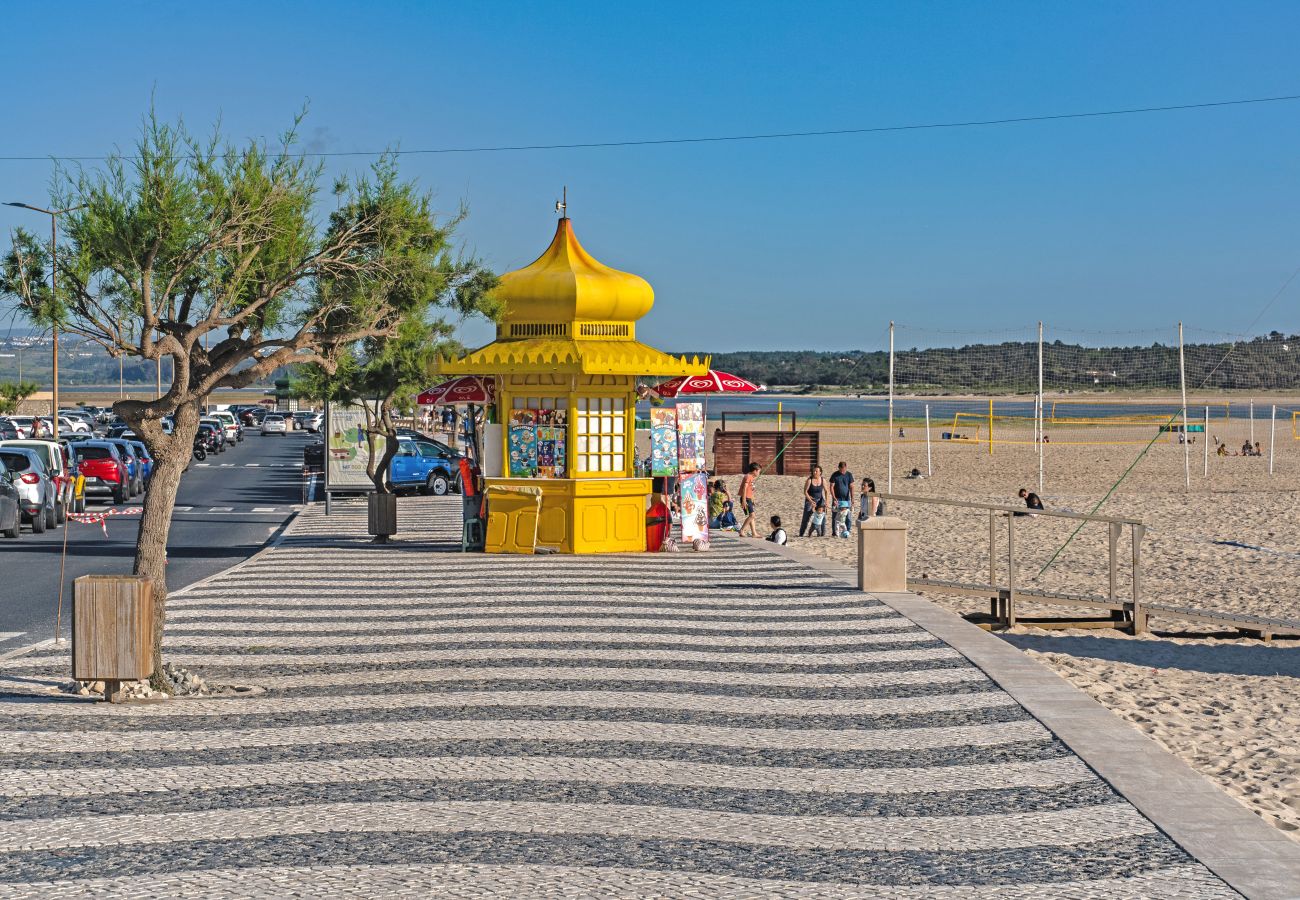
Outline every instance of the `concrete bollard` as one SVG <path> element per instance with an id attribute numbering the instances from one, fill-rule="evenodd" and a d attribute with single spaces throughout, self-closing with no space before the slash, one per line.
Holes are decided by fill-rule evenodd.
<path id="1" fill-rule="evenodd" d="M 858 586 L 861 591 L 894 593 L 907 591 L 907 523 L 900 518 L 885 516 L 868 519 L 859 523 L 858 536 Z"/>

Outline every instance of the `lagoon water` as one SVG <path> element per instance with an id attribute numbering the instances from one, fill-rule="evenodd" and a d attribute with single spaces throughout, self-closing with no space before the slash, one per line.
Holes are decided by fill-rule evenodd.
<path id="1" fill-rule="evenodd" d="M 844 398 L 794 397 L 786 395 L 757 395 L 735 396 L 712 395 L 697 398 L 705 402 L 709 419 L 716 421 L 724 414 L 741 414 L 758 419 L 764 414 L 775 414 L 779 402 L 783 413 L 816 419 L 883 420 L 888 419 L 888 399 L 883 397 Z M 1045 417 L 1052 418 L 1054 408 L 1057 418 L 1083 418 L 1153 416 L 1175 416 L 1181 411 L 1178 400 L 1129 402 L 1098 398 L 1068 398 L 1045 401 Z M 938 397 L 929 399 L 895 398 L 894 417 L 902 419 L 922 419 L 928 403 L 933 423 L 951 419 L 957 412 L 982 416 L 988 413 L 988 399 L 958 399 Z M 995 415 L 1033 418 L 1035 401 L 1030 399 L 993 398 Z M 641 402 L 636 408 L 641 417 L 648 416 L 649 405 Z M 1245 414 L 1247 401 L 1239 400 L 1232 404 Z M 1193 401 L 1188 413 L 1194 417 L 1198 408 Z M 1212 405 L 1217 410 L 1222 410 L 1224 401 Z M 680 403 L 695 398 L 680 397 Z"/>

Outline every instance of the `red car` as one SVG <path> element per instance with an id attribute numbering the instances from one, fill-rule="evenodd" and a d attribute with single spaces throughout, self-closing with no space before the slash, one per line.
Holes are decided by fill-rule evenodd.
<path id="1" fill-rule="evenodd" d="M 79 473 L 85 477 L 84 493 L 107 492 L 111 494 L 113 502 L 119 505 L 124 504 L 129 500 L 130 490 L 127 466 L 114 445 L 104 442 L 82 442 L 75 445 Z"/>

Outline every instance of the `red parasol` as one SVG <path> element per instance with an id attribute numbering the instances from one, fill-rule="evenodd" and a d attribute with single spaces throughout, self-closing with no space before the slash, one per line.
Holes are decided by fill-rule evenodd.
<path id="1" fill-rule="evenodd" d="M 463 376 L 437 385 L 421 393 L 416 399 L 418 405 L 490 404 L 494 402 L 495 392 L 495 379 L 476 376 Z"/>
<path id="2" fill-rule="evenodd" d="M 653 390 L 661 396 L 668 398 L 691 394 L 750 393 L 760 390 L 759 386 L 741 377 L 727 373 L 710 369 L 705 375 L 695 376 L 683 376 L 672 379 L 659 385 Z"/>

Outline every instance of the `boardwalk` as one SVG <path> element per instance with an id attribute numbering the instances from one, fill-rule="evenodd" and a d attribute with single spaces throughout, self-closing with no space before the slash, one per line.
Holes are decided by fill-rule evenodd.
<path id="1" fill-rule="evenodd" d="M 293 525 L 281 547 L 172 600 L 167 656 L 217 681 L 265 688 L 251 698 L 190 700 L 120 708 L 12 695 L 0 707 L 0 897 L 428 896 L 879 897 L 1224 897 L 1237 895 L 1175 845 L 976 667 L 891 608 L 799 563 L 736 540 L 719 541 L 713 553 L 604 558 L 504 558 L 431 551 L 430 540 L 452 538 L 458 501 L 403 501 L 405 542 L 382 548 L 363 543 L 364 515 L 353 509 L 327 519 L 313 507 Z M 67 674 L 61 656 L 48 651 L 0 663 L 14 692 Z"/>

